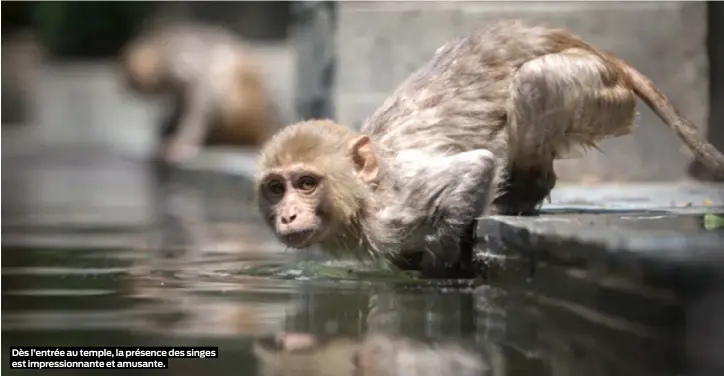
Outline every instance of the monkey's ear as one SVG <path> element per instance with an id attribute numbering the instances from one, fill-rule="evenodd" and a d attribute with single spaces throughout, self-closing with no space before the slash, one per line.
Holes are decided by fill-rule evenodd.
<path id="1" fill-rule="evenodd" d="M 369 136 L 363 135 L 351 142 L 350 149 L 351 156 L 355 167 L 355 171 L 360 178 L 366 183 L 369 183 L 376 179 L 379 171 L 379 167 L 377 157 L 373 148 Z"/>

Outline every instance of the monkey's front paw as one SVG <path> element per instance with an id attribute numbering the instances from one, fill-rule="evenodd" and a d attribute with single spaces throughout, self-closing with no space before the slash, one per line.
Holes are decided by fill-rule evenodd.
<path id="1" fill-rule="evenodd" d="M 189 160 L 198 155 L 199 151 L 199 147 L 191 144 L 178 142 L 169 142 L 164 148 L 162 152 L 161 159 L 165 162 L 171 164 L 180 164 L 185 162 Z"/>
<path id="2" fill-rule="evenodd" d="M 312 334 L 302 333 L 287 332 L 283 333 L 278 333 L 275 337 L 275 341 L 278 348 L 285 351 L 295 351 L 313 348 L 317 343 L 316 339 Z"/>

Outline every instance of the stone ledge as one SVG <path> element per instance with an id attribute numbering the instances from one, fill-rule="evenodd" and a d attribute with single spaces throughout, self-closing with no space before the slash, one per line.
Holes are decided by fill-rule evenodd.
<path id="1" fill-rule="evenodd" d="M 722 254 L 722 242 L 724 238 L 721 231 L 707 231 L 702 228 L 701 217 L 708 212 L 724 213 L 724 185 L 710 183 L 656 184 L 641 184 L 586 186 L 565 186 L 555 189 L 552 194 L 552 203 L 543 206 L 543 215 L 536 217 L 493 216 L 479 219 L 476 235 L 483 241 L 493 244 L 504 245 L 517 250 L 505 251 L 496 255 L 508 257 L 519 256 L 542 247 L 552 249 L 546 253 L 551 261 L 570 262 L 575 259 L 581 248 L 586 248 L 583 259 L 591 259 L 598 253 L 623 257 L 629 253 L 636 254 L 636 258 L 648 258 L 661 261 L 706 266 L 708 258 L 719 259 Z"/>
<path id="2" fill-rule="evenodd" d="M 724 185 L 696 183 L 661 183 L 590 186 L 563 186 L 553 191 L 551 204 L 545 205 L 541 217 L 519 217 L 493 216 L 479 219 L 476 234 L 479 241 L 476 245 L 476 255 L 485 266 L 483 272 L 491 284 L 533 292 L 550 299 L 575 302 L 586 309 L 620 317 L 635 323 L 648 323 L 664 327 L 681 318 L 680 303 L 694 298 L 719 280 L 724 262 L 724 230 L 705 230 L 701 220 L 705 213 L 724 213 Z M 640 307 L 656 305 L 654 310 Z"/>

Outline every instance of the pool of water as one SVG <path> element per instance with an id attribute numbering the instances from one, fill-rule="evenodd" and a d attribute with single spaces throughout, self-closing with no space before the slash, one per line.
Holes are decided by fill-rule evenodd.
<path id="1" fill-rule="evenodd" d="M 196 375 L 207 372 L 218 375 L 354 375 L 354 364 L 372 364 L 365 374 L 406 375 L 669 375 L 684 374 L 691 365 L 689 336 L 685 325 L 650 326 L 630 323 L 584 310 L 570 302 L 562 302 L 469 281 L 423 282 L 397 276 L 382 279 L 380 274 L 353 273 L 355 266 L 327 261 L 314 255 L 289 252 L 279 245 L 261 224 L 246 198 L 207 197 L 192 188 L 157 184 L 146 170 L 134 162 L 100 161 L 82 168 L 80 163 L 56 158 L 54 167 L 26 160 L 22 167 L 4 174 L 2 274 L 2 369 L 9 374 L 107 374 L 105 370 L 9 370 L 9 346 L 219 346 L 217 359 L 170 359 L 168 370 L 133 370 L 141 374 Z M 270 338 L 281 332 L 312 333 L 321 344 L 318 352 L 300 352 L 293 356 L 279 355 Z M 363 342 L 369 333 L 384 333 L 384 338 L 365 348 L 365 357 L 353 357 L 340 338 Z"/>

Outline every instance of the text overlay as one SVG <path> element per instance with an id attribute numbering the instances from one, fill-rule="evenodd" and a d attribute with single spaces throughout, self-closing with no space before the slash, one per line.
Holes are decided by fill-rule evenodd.
<path id="1" fill-rule="evenodd" d="M 96 369 L 105 368 L 128 369 L 138 368 L 139 369 L 168 368 L 168 358 L 218 358 L 218 347 L 10 347 L 10 361 L 12 369 L 40 369 L 55 368 L 78 369 Z"/>

